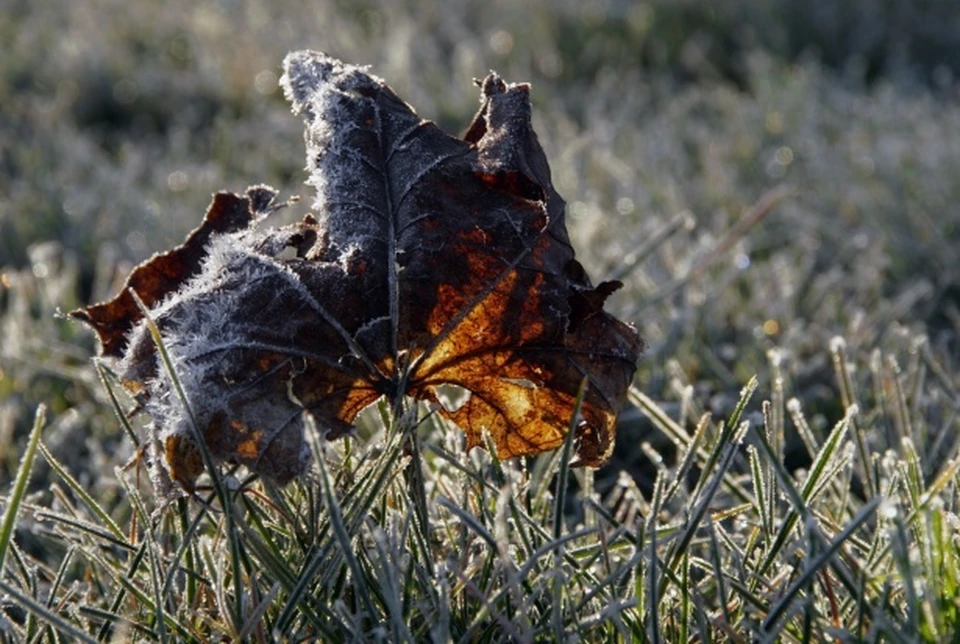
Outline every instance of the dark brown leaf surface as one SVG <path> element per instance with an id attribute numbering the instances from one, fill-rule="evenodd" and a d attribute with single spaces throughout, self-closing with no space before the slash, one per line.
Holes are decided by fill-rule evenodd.
<path id="1" fill-rule="evenodd" d="M 285 60 L 284 88 L 296 111 L 305 117 L 309 182 L 317 188 L 315 215 L 287 228 L 262 228 L 257 224 L 270 209 L 274 192 L 259 186 L 244 196 L 218 193 L 201 225 L 181 247 L 138 266 L 127 282 L 152 309 L 207 445 L 218 460 L 238 462 L 282 484 L 303 472 L 310 456 L 302 437 L 304 409 L 332 439 L 349 431 L 357 414 L 380 397 L 408 396 L 438 403 L 438 410 L 465 431 L 468 449 L 480 444 L 483 430 L 489 431 L 500 457 L 536 454 L 561 445 L 567 432 L 581 381 L 589 382 L 577 430 L 579 463 L 596 467 L 610 457 L 616 418 L 643 346 L 634 329 L 603 312 L 604 300 L 621 285 L 610 281 L 594 287 L 575 258 L 564 224 L 564 202 L 552 187 L 547 160 L 532 129 L 527 85 L 508 85 L 493 73 L 482 82 L 481 108 L 463 139 L 450 137 L 429 121 L 422 120 L 380 80 L 365 71 L 314 52 L 297 52 Z M 104 355 L 119 356 L 121 379 L 150 412 L 171 476 L 188 489 L 202 469 L 184 408 L 158 364 L 155 349 L 131 296 L 125 291 L 112 301 L 74 313 L 98 331 Z M 455 408 L 441 393 L 451 384 L 467 393 Z"/>

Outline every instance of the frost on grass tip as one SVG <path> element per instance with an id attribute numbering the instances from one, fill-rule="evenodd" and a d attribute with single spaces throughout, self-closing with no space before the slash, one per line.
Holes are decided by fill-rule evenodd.
<path id="1" fill-rule="evenodd" d="M 536 454 L 563 444 L 582 380 L 589 382 L 576 429 L 578 464 L 597 466 L 607 461 L 613 446 L 616 419 L 644 345 L 634 329 L 603 311 L 604 300 L 622 285 L 618 281 L 593 285 L 574 255 L 564 223 L 565 203 L 552 186 L 548 163 L 531 125 L 529 85 L 508 84 L 493 72 L 481 83 L 481 106 L 462 139 L 446 135 L 434 123 L 422 119 L 379 78 L 320 53 L 305 51 L 287 56 L 282 84 L 294 110 L 305 118 L 308 182 L 316 188 L 315 212 L 293 225 L 271 229 L 260 221 L 276 208 L 274 190 L 256 186 L 243 195 L 218 193 L 201 224 L 182 245 L 137 267 L 116 299 L 72 313 L 98 331 L 103 354 L 118 359 L 121 379 L 153 419 L 154 444 L 172 478 L 189 490 L 203 469 L 191 418 L 216 461 L 239 463 L 283 485 L 309 466 L 309 452 L 303 438 L 303 412 L 310 414 L 329 439 L 349 433 L 357 413 L 384 395 L 393 402 L 403 395 L 437 404 L 441 386 L 456 385 L 468 393 L 457 409 L 436 408 L 465 432 L 468 449 L 479 445 L 486 430 L 500 458 Z M 158 326 L 187 401 L 177 396 L 128 288 L 138 293 Z"/>

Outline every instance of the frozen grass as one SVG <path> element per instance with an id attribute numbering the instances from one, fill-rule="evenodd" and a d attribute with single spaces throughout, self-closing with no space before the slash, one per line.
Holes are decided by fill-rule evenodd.
<path id="1" fill-rule="evenodd" d="M 550 639 L 677 641 L 735 640 L 950 641 L 960 634 L 957 487 L 960 411 L 960 113 L 948 66 L 905 58 L 888 70 L 869 67 L 877 31 L 862 29 L 849 59 L 825 50 L 826 67 L 791 50 L 789 1 L 752 15 L 763 49 L 730 35 L 737 2 L 720 3 L 711 18 L 692 3 L 651 3 L 639 13 L 617 3 L 504 4 L 491 13 L 472 3 L 250 3 L 8 2 L 0 15 L 0 160 L 0 552 L 0 636 L 8 641 L 273 639 L 519 641 Z M 304 47 L 321 48 L 355 63 L 369 63 L 422 113 L 455 131 L 470 120 L 477 94 L 468 81 L 494 67 L 509 80 L 533 80 L 536 124 L 567 207 L 572 238 L 591 274 L 627 282 L 613 304 L 651 344 L 622 420 L 614 462 L 596 473 L 566 470 L 562 452 L 526 461 L 497 462 L 479 450 L 464 455 L 461 434 L 413 406 L 397 418 L 376 408 L 365 415 L 358 439 L 326 443 L 313 435 L 316 466 L 308 478 L 281 491 L 225 470 L 193 499 L 155 508 L 142 471 L 120 468 L 134 456 L 139 419 L 125 420 L 131 405 L 108 372 L 91 368 L 92 337 L 54 314 L 113 293 L 130 263 L 177 242 L 198 221 L 212 191 L 266 181 L 295 195 L 303 178 L 301 128 L 274 88 L 283 54 Z M 929 19 L 903 22 L 931 46 L 949 41 L 943 3 L 933 2 Z M 848 3 L 844 14 L 803 29 L 832 44 L 864 3 Z"/>
<path id="2" fill-rule="evenodd" d="M 915 346 L 917 359 L 901 374 L 881 362 L 855 371 L 839 338 L 831 347 L 836 380 L 847 410 L 826 433 L 810 427 L 800 401 L 784 399 L 779 355 L 769 356 L 774 387 L 757 420 L 746 413 L 758 385 L 751 379 L 728 418 L 700 417 L 697 427 L 677 420 L 637 388 L 630 398 L 682 455 L 674 465 L 661 464 L 649 502 L 626 474 L 601 494 L 590 473 L 566 468 L 569 447 L 535 459 L 502 463 L 479 451 L 464 455 L 459 432 L 414 407 L 393 418 L 385 405 L 367 419 L 368 438 L 327 443 L 312 434 L 317 465 L 306 479 L 280 490 L 231 472 L 217 473 L 194 497 L 156 508 L 141 492 L 137 467 L 114 470 L 113 484 L 124 491 L 112 508 L 88 493 L 39 439 L 45 423 L 40 412 L 5 512 L 2 537 L 15 520 L 46 547 L 32 553 L 21 543 L 0 541 L 5 552 L 6 634 L 22 641 L 43 641 L 56 631 L 84 641 L 151 639 L 183 641 L 300 639 L 410 641 L 527 641 L 553 639 L 666 641 L 855 639 L 870 641 L 943 641 L 957 635 L 960 564 L 955 547 L 957 490 L 956 393 L 930 373 L 942 369 Z M 49 500 L 24 498 L 23 487 L 38 452 L 50 467 Z M 787 417 L 801 433 L 810 467 L 791 473 L 785 466 Z M 575 492 L 579 518 L 571 521 L 566 495 Z M 877 383 L 871 390 L 852 375 L 858 371 Z"/>

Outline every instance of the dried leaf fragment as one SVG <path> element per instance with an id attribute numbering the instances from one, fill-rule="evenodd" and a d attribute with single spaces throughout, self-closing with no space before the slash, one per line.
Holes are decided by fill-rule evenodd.
<path id="1" fill-rule="evenodd" d="M 483 430 L 489 431 L 500 457 L 535 454 L 562 444 L 582 379 L 589 381 L 577 437 L 579 463 L 600 466 L 612 452 L 615 420 L 644 345 L 633 328 L 603 312 L 603 301 L 621 285 L 610 281 L 594 287 L 575 258 L 564 224 L 564 202 L 552 186 L 548 163 L 531 125 L 528 85 L 509 85 L 493 73 L 481 83 L 481 107 L 462 140 L 449 136 L 431 122 L 420 119 L 380 78 L 316 52 L 304 51 L 286 57 L 283 85 L 295 111 L 305 116 L 309 181 L 317 190 L 315 213 L 290 227 L 259 227 L 275 195 L 269 188 L 252 188 L 246 196 L 217 194 L 205 220 L 184 245 L 135 269 L 128 283 L 150 307 L 172 357 L 204 439 L 216 458 L 241 464 L 282 484 L 303 472 L 309 461 L 302 435 L 304 410 L 333 438 L 349 431 L 358 412 L 381 397 L 407 396 L 440 403 L 442 387 L 455 384 L 468 394 L 460 407 L 438 410 L 466 432 L 468 449 L 480 444 Z M 118 356 L 123 383 L 141 398 L 166 449 L 167 466 L 175 480 L 188 489 L 200 471 L 190 448 L 189 418 L 157 364 L 154 348 L 128 293 L 73 314 L 98 330 L 104 355 Z"/>

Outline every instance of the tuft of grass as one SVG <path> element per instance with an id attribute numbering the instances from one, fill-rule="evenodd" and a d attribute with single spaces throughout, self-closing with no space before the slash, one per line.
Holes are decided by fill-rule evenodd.
<path id="1" fill-rule="evenodd" d="M 630 394 L 665 438 L 681 443 L 684 454 L 662 470 L 649 505 L 624 480 L 598 496 L 587 475 L 568 469 L 569 447 L 534 459 L 500 462 L 481 450 L 464 455 L 456 429 L 418 408 L 386 414 L 387 425 L 370 414 L 371 439 L 329 442 L 316 435 L 317 463 L 308 477 L 282 490 L 226 470 L 217 474 L 227 495 L 201 487 L 194 498 L 158 506 L 139 492 L 135 469 L 116 470 L 130 507 L 110 513 L 56 464 L 51 488 L 57 508 L 19 501 L 20 514 L 31 513 L 37 531 L 65 554 L 55 569 L 14 546 L 4 569 L 8 634 L 42 640 L 54 631 L 82 641 L 252 639 L 353 639 L 395 641 L 528 641 L 546 639 L 689 641 L 690 637 L 741 640 L 808 640 L 818 634 L 875 641 L 900 632 L 925 641 L 941 641 L 960 633 L 955 602 L 960 563 L 952 547 L 951 506 L 957 502 L 957 453 L 931 469 L 909 441 L 868 443 L 881 493 L 870 494 L 856 456 L 854 418 L 871 438 L 882 436 L 874 427 L 894 421 L 901 410 L 862 393 L 825 437 L 806 437 L 815 453 L 808 469 L 794 472 L 785 467 L 787 441 L 769 439 L 785 428 L 786 417 L 772 412 L 749 414 L 758 379 L 745 386 L 733 411 L 714 426 L 707 416 L 686 429 L 636 388 Z M 904 398 L 904 405 L 920 410 L 945 400 L 934 379 Z M 403 474 L 412 458 L 420 458 L 423 487 L 419 492 Z M 416 430 L 427 449 L 411 455 L 406 438 Z M 585 510 L 574 522 L 565 508 L 576 498 Z M 804 416 L 800 402 L 785 404 L 797 420 Z M 851 385 L 865 371 L 846 365 Z M 423 526 L 417 509 L 422 493 L 427 518 Z M 788 374 L 787 366 L 775 360 L 770 369 Z M 38 437 L 37 449 L 55 463 Z"/>

